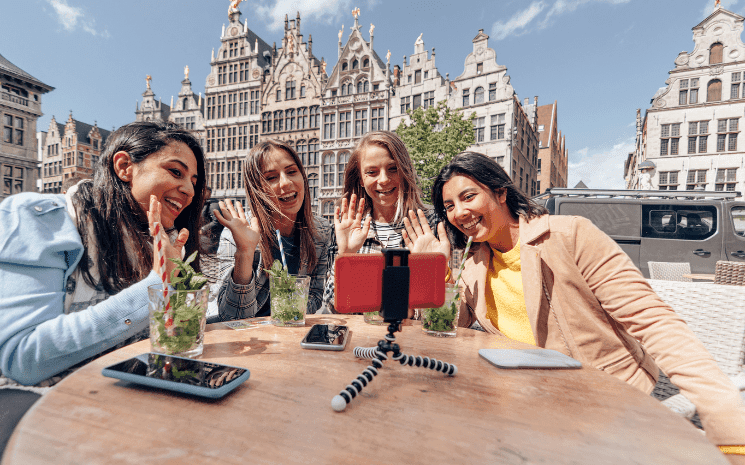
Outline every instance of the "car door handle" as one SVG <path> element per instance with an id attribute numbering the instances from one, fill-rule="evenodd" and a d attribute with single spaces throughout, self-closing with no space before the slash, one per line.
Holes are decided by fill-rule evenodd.
<path id="1" fill-rule="evenodd" d="M 692 253 L 698 256 L 705 256 L 710 255 L 710 252 L 706 251 L 702 249 L 697 249 Z"/>
<path id="2" fill-rule="evenodd" d="M 737 258 L 745 258 L 745 251 L 739 250 L 740 251 L 732 252 L 731 251 L 731 255 Z"/>

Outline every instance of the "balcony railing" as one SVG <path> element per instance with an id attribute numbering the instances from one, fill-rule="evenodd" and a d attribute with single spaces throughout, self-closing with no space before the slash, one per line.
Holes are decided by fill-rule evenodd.
<path id="1" fill-rule="evenodd" d="M 20 104 L 28 107 L 28 99 L 4 91 L 0 91 L 0 98 L 9 102 L 14 103 Z"/>

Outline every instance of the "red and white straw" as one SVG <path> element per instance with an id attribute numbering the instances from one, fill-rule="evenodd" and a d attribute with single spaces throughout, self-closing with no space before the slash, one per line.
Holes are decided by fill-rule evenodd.
<path id="1" fill-rule="evenodd" d="M 163 286 L 163 296 L 165 308 L 164 309 L 165 327 L 168 336 L 173 336 L 173 316 L 170 307 L 170 302 L 168 296 L 168 281 L 167 272 L 165 264 L 165 257 L 163 251 L 163 245 L 160 230 L 160 223 L 156 222 L 154 225 L 154 247 L 158 263 L 159 273 L 160 274 Z"/>

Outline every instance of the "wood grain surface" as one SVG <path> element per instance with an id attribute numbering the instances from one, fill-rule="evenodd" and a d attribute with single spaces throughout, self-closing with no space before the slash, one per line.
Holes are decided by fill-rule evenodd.
<path id="1" fill-rule="evenodd" d="M 460 328 L 456 338 L 435 338 L 423 334 L 418 324 L 405 326 L 396 338 L 405 354 L 428 356 L 456 364 L 459 372 L 453 378 L 427 369 L 404 366 L 389 360 L 379 374 L 342 413 L 332 411 L 330 400 L 370 363 L 352 356 L 353 346 L 373 347 L 386 332 L 384 327 L 364 324 L 361 316 L 329 315 L 307 317 L 305 328 L 278 328 L 268 325 L 237 331 L 220 324 L 209 325 L 202 360 L 250 368 L 251 378 L 223 399 L 212 401 L 123 382 L 102 376 L 101 369 L 149 350 L 149 340 L 128 346 L 98 359 L 73 373 L 37 402 L 19 424 L 3 458 L 3 465 L 56 464 L 245 463 L 266 464 L 349 463 L 602 464 L 727 464 L 726 460 L 701 432 L 645 394 L 596 369 L 562 370 L 500 370 L 478 356 L 478 349 L 531 347 L 508 339 Z M 313 323 L 347 324 L 353 332 L 345 352 L 301 349 L 300 341 Z"/>

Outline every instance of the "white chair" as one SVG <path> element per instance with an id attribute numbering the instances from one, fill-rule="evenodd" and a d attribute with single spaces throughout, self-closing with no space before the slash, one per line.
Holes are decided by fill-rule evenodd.
<path id="1" fill-rule="evenodd" d="M 741 391 L 745 391 L 745 368 L 743 364 L 745 356 L 745 286 L 730 286 L 707 283 L 683 283 L 675 281 L 649 279 L 649 282 L 654 291 L 684 319 L 689 327 L 713 357 L 722 371 L 727 375 Z M 663 404 L 700 426 L 695 415 L 695 406 L 672 385 L 667 377 L 662 375 L 652 395 L 661 400 Z"/>
<path id="2" fill-rule="evenodd" d="M 689 262 L 659 262 L 647 261 L 650 275 L 650 279 L 688 282 L 692 282 L 692 279 L 683 277 L 684 274 L 691 274 L 691 267 Z"/>

